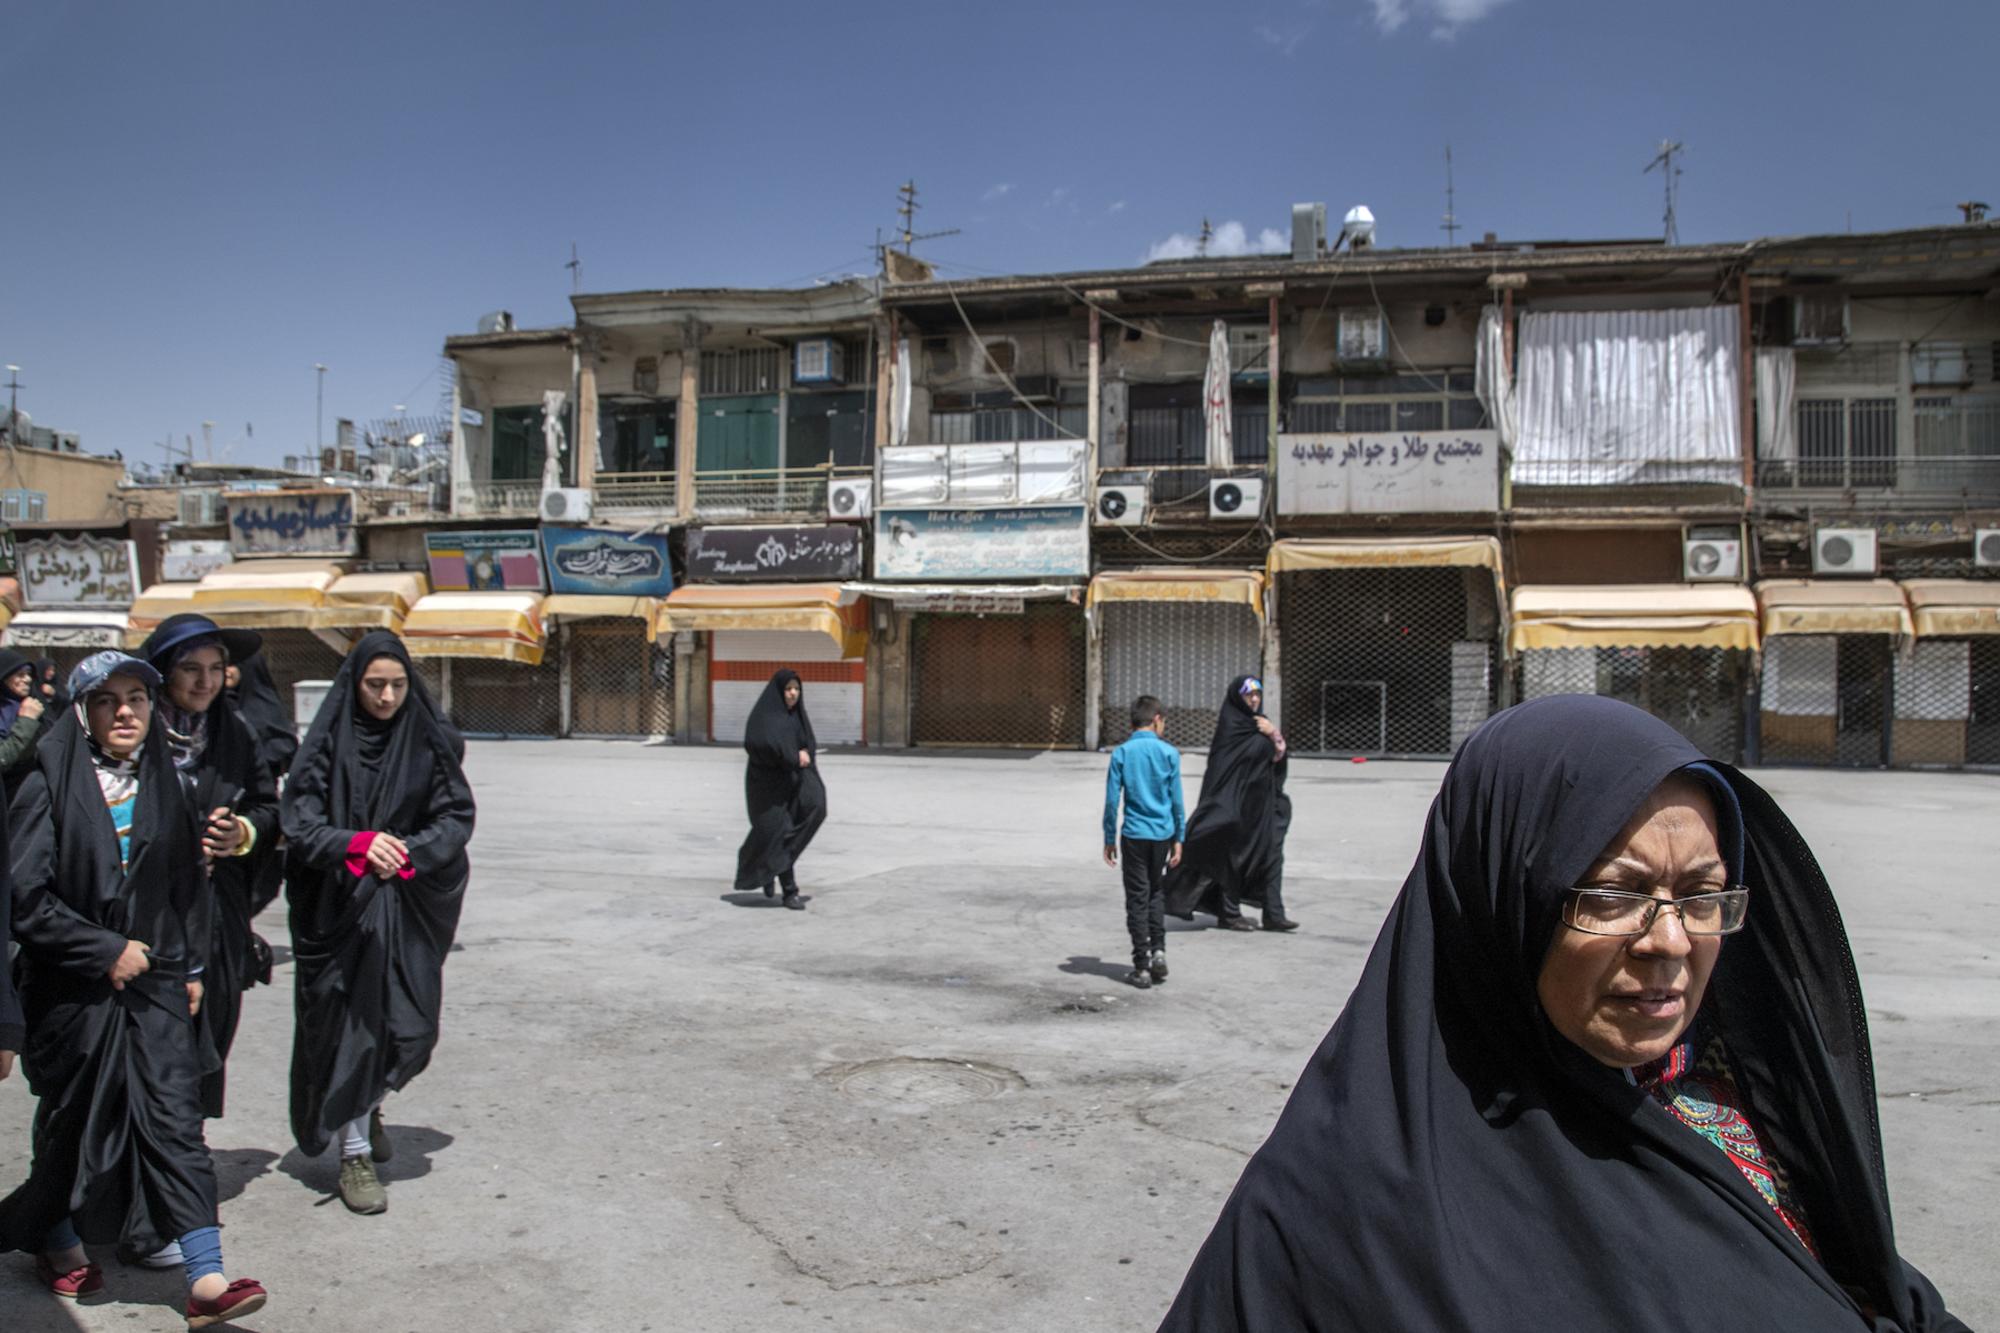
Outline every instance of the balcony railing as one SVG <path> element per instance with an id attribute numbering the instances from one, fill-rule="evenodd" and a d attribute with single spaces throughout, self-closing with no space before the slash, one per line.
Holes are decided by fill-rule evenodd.
<path id="1" fill-rule="evenodd" d="M 599 472 L 593 480 L 593 507 L 596 512 L 628 512 L 639 511 L 672 513 L 677 507 L 677 489 L 676 474 L 672 472 L 645 472 L 611 473 Z"/>
<path id="2" fill-rule="evenodd" d="M 1264 466 L 1259 463 L 1220 468 L 1199 464 L 1181 464 L 1101 469 L 1098 474 L 1097 487 L 1144 486 L 1147 492 L 1147 522 L 1168 525 L 1206 523 L 1210 516 L 1210 489 L 1212 481 L 1235 478 L 1262 478 L 1266 473 Z"/>
<path id="3" fill-rule="evenodd" d="M 1969 456 L 1922 455 L 1909 457 L 1852 455 L 1781 460 L 1761 459 L 1756 470 L 1760 499 L 1775 502 L 1824 496 L 1852 496 L 1883 504 L 1909 503 L 1923 505 L 1949 501 L 1970 500 L 1986 504 L 2000 503 L 2000 452 Z"/>
<path id="4" fill-rule="evenodd" d="M 825 518 L 829 487 L 832 480 L 848 478 L 867 479 L 873 470 L 866 467 L 837 468 L 827 465 L 798 469 L 755 469 L 697 472 L 694 479 L 696 517 L 712 524 L 778 517 Z"/>
<path id="5" fill-rule="evenodd" d="M 542 487 L 540 481 L 509 480 L 477 482 L 454 488 L 452 513 L 462 515 L 506 515 L 535 514 L 538 510 Z"/>

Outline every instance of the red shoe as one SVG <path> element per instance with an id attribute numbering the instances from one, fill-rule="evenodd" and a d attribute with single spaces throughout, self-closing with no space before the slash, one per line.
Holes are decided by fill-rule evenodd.
<path id="1" fill-rule="evenodd" d="M 266 1290 L 256 1280 L 240 1279 L 231 1283 L 219 1297 L 206 1301 L 190 1296 L 186 1306 L 186 1318 L 189 1329 L 198 1329 L 229 1322 L 255 1312 L 264 1307 L 268 1298 Z"/>
<path id="2" fill-rule="evenodd" d="M 74 1300 L 101 1292 L 105 1286 L 101 1266 L 90 1262 L 67 1272 L 58 1272 L 46 1256 L 37 1254 L 36 1269 L 38 1277 L 51 1293 L 60 1298 Z"/>

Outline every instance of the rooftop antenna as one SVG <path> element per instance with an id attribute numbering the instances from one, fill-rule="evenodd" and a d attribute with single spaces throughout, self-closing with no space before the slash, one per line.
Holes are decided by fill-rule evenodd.
<path id="1" fill-rule="evenodd" d="M 1962 212 L 1965 224 L 1976 224 L 1986 221 L 1991 205 L 1980 201 L 1965 201 L 1954 205 Z"/>
<path id="2" fill-rule="evenodd" d="M 205 461 L 213 462 L 213 451 L 212 442 L 215 423 L 211 421 L 203 421 L 202 426 L 204 435 L 203 456 Z"/>
<path id="3" fill-rule="evenodd" d="M 1447 180 L 1447 206 L 1440 228 L 1447 233 L 1449 247 L 1456 248 L 1456 234 L 1460 227 L 1455 214 L 1455 193 L 1453 177 L 1453 166 L 1451 145 L 1447 143 L 1445 147 L 1445 161 Z"/>
<path id="4" fill-rule="evenodd" d="M 1198 257 L 1206 258 L 1210 244 L 1214 235 L 1214 230 L 1210 220 L 1206 216 L 1202 221 L 1197 253 Z"/>
<path id="5" fill-rule="evenodd" d="M 1665 190 L 1664 243 L 1671 246 L 1678 243 L 1676 216 L 1678 181 L 1682 171 L 1674 159 L 1686 151 L 1682 141 L 1662 140 L 1655 158 L 1643 169 L 1642 174 L 1647 174 L 1657 168 L 1662 171 Z"/>
<path id="6" fill-rule="evenodd" d="M 17 403 L 18 399 L 18 390 L 21 386 L 18 381 L 19 365 L 9 364 L 5 367 L 9 375 L 9 409 L 5 432 L 7 441 L 10 447 L 15 446 L 18 421 Z"/>
<path id="7" fill-rule="evenodd" d="M 940 238 L 960 234 L 960 229 L 955 228 L 919 234 L 914 231 L 914 221 L 916 214 L 922 207 L 917 201 L 918 191 L 912 179 L 899 187 L 899 206 L 897 210 L 902 222 L 900 235 L 905 255 L 913 254 L 913 246 L 916 241 Z"/>
<path id="8" fill-rule="evenodd" d="M 571 244 L 571 259 L 563 266 L 572 272 L 572 287 L 573 293 L 580 292 L 581 263 L 575 242 Z"/>

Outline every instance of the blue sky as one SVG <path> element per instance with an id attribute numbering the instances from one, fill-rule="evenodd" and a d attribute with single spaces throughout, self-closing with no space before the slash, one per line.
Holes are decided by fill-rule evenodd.
<path id="1" fill-rule="evenodd" d="M 82 431 L 88 449 L 159 461 L 158 444 L 216 422 L 217 454 L 268 462 L 313 445 L 315 362 L 326 362 L 326 423 L 435 409 L 441 339 L 504 306 L 525 325 L 566 322 L 573 242 L 588 290 L 714 285 L 795 285 L 867 267 L 877 228 L 892 229 L 897 184 L 918 181 L 924 230 L 963 229 L 919 248 L 952 275 L 1131 265 L 1209 220 L 1252 243 L 1302 199 L 1373 208 L 1383 246 L 1439 244 L 1445 143 L 1453 146 L 1461 238 L 1657 235 L 1661 181 L 1640 171 L 1663 136 L 1687 142 L 1679 228 L 1683 241 L 1949 223 L 1965 197 L 2000 201 L 1988 93 L 2000 11 L 1990 0 L 1621 3 L 1602 0 L 1290 0 L 884 4 L 268 3 L 16 0 L 0 33 L 7 208 L 0 226 L 0 361 L 21 364 L 22 406 L 42 425 Z"/>

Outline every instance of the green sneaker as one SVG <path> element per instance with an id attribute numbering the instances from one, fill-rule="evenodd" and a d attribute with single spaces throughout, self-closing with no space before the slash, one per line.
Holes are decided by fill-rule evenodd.
<path id="1" fill-rule="evenodd" d="M 344 1204 L 351 1212 L 364 1215 L 380 1214 L 387 1211 L 388 1201 L 386 1191 L 367 1156 L 342 1157 L 339 1180 L 338 1193 Z"/>
<path id="2" fill-rule="evenodd" d="M 394 1152 L 393 1145 L 383 1120 L 381 1109 L 379 1107 L 370 1112 L 369 1126 L 370 1155 L 374 1163 L 385 1163 L 391 1160 Z"/>

